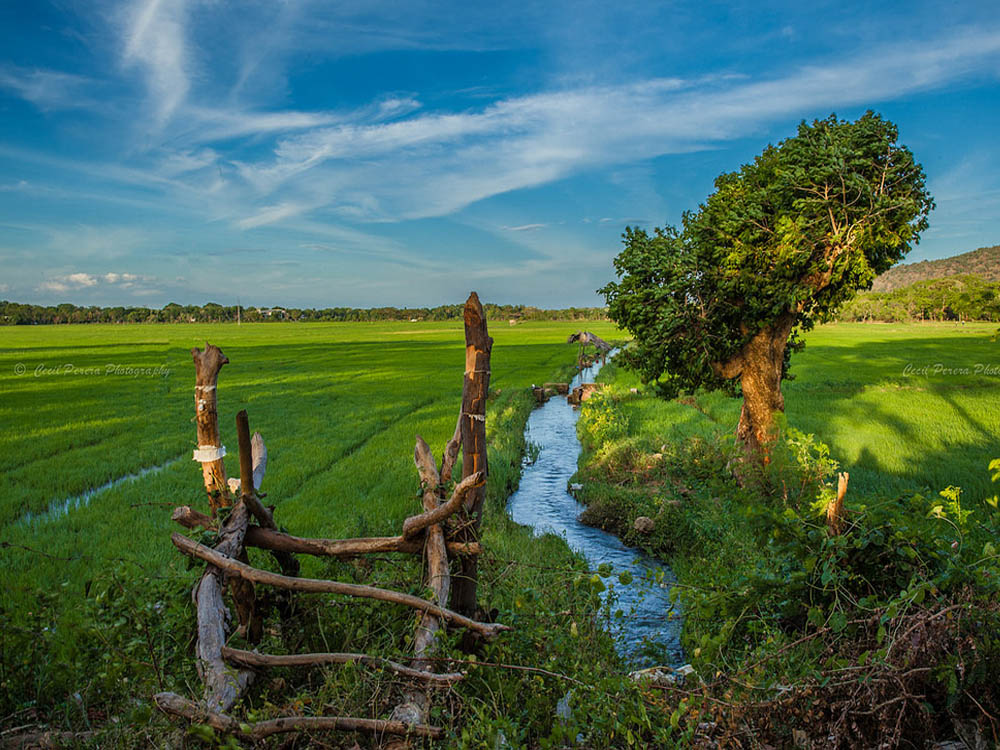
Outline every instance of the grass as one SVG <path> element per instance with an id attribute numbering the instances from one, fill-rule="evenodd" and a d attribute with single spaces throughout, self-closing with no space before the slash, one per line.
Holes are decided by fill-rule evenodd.
<path id="1" fill-rule="evenodd" d="M 866 495 L 893 495 L 906 490 L 936 491 L 950 485 L 960 485 L 969 495 L 981 497 L 993 492 L 986 466 L 1000 451 L 1000 343 L 991 341 L 994 324 L 834 324 L 819 327 L 806 336 L 807 348 L 792 357 L 792 380 L 783 383 L 787 423 L 830 445 L 831 453 L 851 475 L 851 487 Z M 691 434 L 707 436 L 720 431 L 735 431 L 741 400 L 704 392 L 691 398 L 668 402 L 646 397 L 624 406 L 630 433 L 652 452 L 666 440 Z M 623 388 L 642 385 L 629 372 L 616 375 Z"/>
<path id="2" fill-rule="evenodd" d="M 718 394 L 699 393 L 667 402 L 657 398 L 631 374 L 611 366 L 600 374 L 607 388 L 584 405 L 578 429 L 585 449 L 578 478 L 586 519 L 670 562 L 684 615 L 682 640 L 695 667 L 710 681 L 692 703 L 705 717 L 681 720 L 706 742 L 741 743 L 747 732 L 772 746 L 799 742 L 794 733 L 827 737 L 830 748 L 951 738 L 964 725 L 962 737 L 991 736 L 989 716 L 1000 701 L 993 676 L 1000 667 L 1000 641 L 996 638 L 998 563 L 995 541 L 1000 522 L 988 464 L 1000 454 L 999 345 L 991 340 L 993 326 L 836 324 L 810 331 L 805 350 L 792 358 L 793 380 L 783 384 L 786 406 L 781 439 L 766 470 L 740 469 L 733 439 L 741 401 Z M 849 471 L 846 534 L 830 536 L 823 517 L 837 468 Z M 652 532 L 633 528 L 639 515 L 654 520 Z"/>
<path id="3" fill-rule="evenodd" d="M 148 695 L 163 688 L 198 694 L 192 656 L 194 614 L 187 594 L 195 576 L 168 542 L 174 505 L 206 506 L 198 466 L 189 459 L 194 443 L 192 346 L 217 343 L 231 360 L 219 377 L 219 405 L 229 474 L 238 474 L 234 414 L 244 407 L 269 446 L 269 467 L 264 487 L 281 523 L 294 533 L 321 537 L 395 533 L 403 519 L 419 509 L 411 452 L 416 432 L 438 453 L 455 427 L 464 361 L 461 325 L 439 323 L 29 327 L 0 329 L 0 619 L 0 700 L 4 725 L 39 723 L 56 728 L 101 730 L 100 747 L 162 745 L 173 725 L 149 711 Z M 590 747 L 661 746 L 688 742 L 698 723 L 687 724 L 680 706 L 634 685 L 599 626 L 593 576 L 557 537 L 536 538 L 507 519 L 502 504 L 519 478 L 524 424 L 533 403 L 526 386 L 563 377 L 576 352 L 564 339 L 581 324 L 534 323 L 511 327 L 496 324 L 489 410 L 490 467 L 480 599 L 516 629 L 478 653 L 480 662 L 543 666 L 548 674 L 471 666 L 469 679 L 435 704 L 435 721 L 446 727 L 451 747 L 493 747 L 502 735 L 514 746 L 557 747 L 582 733 Z M 991 490 L 984 463 L 996 455 L 1000 405 L 993 375 L 935 375 L 933 366 L 997 361 L 988 326 L 825 326 L 809 334 L 809 346 L 792 361 L 797 379 L 785 385 L 788 424 L 817 435 L 851 474 L 851 498 L 960 484 L 972 498 Z M 731 602 L 752 564 L 767 569 L 769 551 L 740 510 L 742 500 L 718 496 L 711 477 L 724 471 L 710 451 L 692 450 L 676 459 L 685 476 L 657 476 L 655 488 L 588 481 L 587 493 L 604 492 L 609 503 L 628 495 L 629 510 L 676 521 L 660 529 L 661 554 L 675 556 L 681 582 L 729 576 L 722 598 Z M 582 423 L 596 425 L 608 439 L 588 446 L 612 471 L 624 461 L 635 477 L 653 478 L 652 457 L 664 445 L 733 431 L 739 402 L 710 394 L 671 403 L 650 397 L 627 373 L 616 373 L 614 409 L 595 421 L 601 398 L 588 403 Z M 303 596 L 297 618 L 262 646 L 273 651 L 362 650 L 394 658 L 407 652 L 413 617 L 399 608 Z M 385 718 L 393 705 L 395 683 L 362 670 L 284 671 L 259 683 L 246 701 L 246 717 L 321 712 L 328 703 L 342 713 Z M 386 559 L 366 566 L 312 561 L 304 572 L 423 593 L 417 564 Z M 143 469 L 167 464 L 164 469 L 104 489 L 71 513 L 26 523 L 20 518 Z M 711 607 L 688 615 L 697 630 L 686 645 L 712 653 Z M 572 688 L 574 719 L 554 722 L 555 705 Z M 136 376 L 106 374 L 108 364 L 170 371 Z M 676 513 L 666 499 L 682 502 L 697 494 L 698 513 Z M 612 325 L 587 323 L 601 337 L 615 338 Z M 926 374 L 904 375 L 906 365 L 932 365 Z M 676 555 L 683 544 L 699 545 L 698 554 Z M 326 739 L 349 748 L 360 737 Z M 77 373 L 52 371 L 69 362 Z M 460 658 L 454 642 L 442 653 Z M 780 570 L 770 592 L 782 590 Z"/>
<path id="4" fill-rule="evenodd" d="M 270 456 L 264 487 L 282 525 L 299 535 L 336 537 L 398 533 L 402 520 L 420 509 L 411 448 L 419 432 L 438 453 L 452 433 L 460 402 L 464 349 L 461 324 L 392 324 L 51 326 L 0 329 L 2 497 L 0 570 L 0 702 L 5 725 L 15 721 L 70 729 L 101 728 L 100 746 L 161 744 L 172 725 L 149 711 L 148 695 L 166 687 L 192 696 L 199 693 L 192 654 L 194 617 L 188 590 L 196 576 L 169 542 L 172 506 L 206 507 L 198 465 L 189 459 L 195 440 L 191 347 L 217 343 L 230 359 L 219 375 L 220 416 L 228 473 L 238 475 L 234 415 L 246 407 L 252 428 L 263 433 Z M 528 385 L 567 376 L 577 348 L 564 343 L 579 323 L 531 323 L 512 327 L 493 323 L 494 348 L 488 418 L 491 470 L 486 511 L 481 599 L 517 630 L 481 653 L 482 661 L 537 665 L 582 677 L 618 664 L 610 642 L 594 619 L 599 600 L 591 589 L 574 585 L 581 564 L 560 538 L 538 537 L 508 521 L 503 501 L 517 484 L 524 447 L 523 428 L 533 404 Z M 460 746 L 520 735 L 536 743 L 550 732 L 556 703 L 566 692 L 565 682 L 527 672 L 479 669 L 448 700 L 453 709 L 438 717 Z M 406 653 L 413 618 L 402 608 L 303 597 L 299 618 L 266 646 L 276 650 L 366 650 L 395 658 Z M 248 699 L 249 710 L 264 716 L 303 710 L 311 701 L 334 700 L 340 712 L 386 717 L 394 688 L 348 670 L 326 670 L 317 678 L 300 669 L 279 689 L 265 682 Z M 419 564 L 386 559 L 367 567 L 306 560 L 304 575 L 325 575 L 422 593 Z M 25 523 L 24 516 L 152 466 L 166 467 L 96 493 L 85 506 Z M 134 376 L 106 374 L 108 364 L 167 371 Z M 600 336 L 614 337 L 613 325 L 586 323 Z M 571 636 L 564 612 L 572 612 L 578 624 Z"/>
<path id="5" fill-rule="evenodd" d="M 368 324 L 19 327 L 0 329 L 0 386 L 5 394 L 0 412 L 0 520 L 5 540 L 25 544 L 44 539 L 47 552 L 65 557 L 111 553 L 148 560 L 166 552 L 164 533 L 169 527 L 169 504 L 204 505 L 196 464 L 189 459 L 195 440 L 193 417 L 193 367 L 188 349 L 210 340 L 230 357 L 219 378 L 220 418 L 229 476 L 238 475 L 234 415 L 241 407 L 249 410 L 252 428 L 263 433 L 271 457 L 265 486 L 285 525 L 306 535 L 386 534 L 414 509 L 413 436 L 420 432 L 437 451 L 451 435 L 460 398 L 464 349 L 461 324 Z M 566 335 L 577 327 L 571 323 L 494 327 L 495 348 L 491 388 L 502 396 L 547 379 L 573 359 L 574 348 L 565 345 Z M 100 493 L 85 507 L 48 523 L 18 524 L 20 518 L 124 476 L 177 459 L 164 470 Z M 103 374 L 108 365 L 163 369 L 170 374 L 132 377 Z M 37 559 L 8 557 L 5 576 L 29 569 L 38 580 Z M 50 368 L 68 364 L 80 372 L 95 367 L 98 374 L 51 373 Z"/>

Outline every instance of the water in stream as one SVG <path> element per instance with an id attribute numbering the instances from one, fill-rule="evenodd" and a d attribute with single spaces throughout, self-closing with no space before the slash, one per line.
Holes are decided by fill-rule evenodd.
<path id="1" fill-rule="evenodd" d="M 608 626 L 619 652 L 639 668 L 656 664 L 683 665 L 683 653 L 679 642 L 681 624 L 678 611 L 668 618 L 672 608 L 668 595 L 673 576 L 665 564 L 623 544 L 616 536 L 581 523 L 578 518 L 583 508 L 567 490 L 570 477 L 575 473 L 581 449 L 576 433 L 578 411 L 562 397 L 555 396 L 531 413 L 526 430 L 526 440 L 540 448 L 536 460 L 524 468 L 519 488 L 508 500 L 508 514 L 518 523 L 532 527 L 537 535 L 552 533 L 563 537 L 573 550 L 583 555 L 590 567 L 595 570 L 604 563 L 613 566 L 613 574 L 603 580 L 609 589 L 602 595 L 616 597 L 611 613 L 621 610 L 621 617 L 611 616 Z M 592 382 L 600 368 L 598 364 L 581 372 L 572 382 L 571 388 L 583 382 Z M 625 586 L 618 581 L 618 575 L 625 570 L 632 572 L 633 581 Z"/>

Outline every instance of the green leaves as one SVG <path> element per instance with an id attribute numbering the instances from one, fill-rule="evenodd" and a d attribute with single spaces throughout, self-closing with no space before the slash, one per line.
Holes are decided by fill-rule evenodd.
<path id="1" fill-rule="evenodd" d="M 636 343 L 621 358 L 647 381 L 661 380 L 665 396 L 694 388 L 723 389 L 739 372 L 739 367 L 726 368 L 754 336 L 788 315 L 795 317 L 793 328 L 809 328 L 815 319 L 822 319 L 906 254 L 925 228 L 933 202 L 926 189 L 924 173 L 907 148 L 897 144 L 897 126 L 870 111 L 853 123 L 832 117 L 800 125 L 796 135 L 764 150 L 754 161 L 716 179 L 716 189 L 696 211 L 684 214 L 681 230 L 669 225 L 650 233 L 628 227 L 623 236 L 624 249 L 613 261 L 618 280 L 603 287 L 611 318 L 632 333 Z"/>

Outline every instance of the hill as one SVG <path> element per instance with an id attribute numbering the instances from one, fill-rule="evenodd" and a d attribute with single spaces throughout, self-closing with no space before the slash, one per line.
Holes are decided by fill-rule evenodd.
<path id="1" fill-rule="evenodd" d="M 985 247 L 948 258 L 896 266 L 877 277 L 873 284 L 872 291 L 879 292 L 889 292 L 912 284 L 916 282 L 951 276 L 973 274 L 979 276 L 988 281 L 1000 281 L 1000 245 Z"/>

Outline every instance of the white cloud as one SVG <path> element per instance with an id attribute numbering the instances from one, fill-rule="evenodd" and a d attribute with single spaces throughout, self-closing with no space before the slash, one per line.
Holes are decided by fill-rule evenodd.
<path id="1" fill-rule="evenodd" d="M 503 99 L 476 111 L 453 113 L 423 113 L 389 122 L 348 121 L 279 138 L 270 157 L 236 164 L 237 172 L 261 196 L 281 197 L 281 202 L 260 210 L 267 223 L 281 220 L 284 207 L 304 202 L 316 207 L 325 205 L 350 218 L 383 221 L 446 215 L 487 197 L 556 180 L 582 170 L 701 149 L 761 130 L 775 120 L 824 115 L 831 110 L 888 100 L 946 84 L 989 67 L 1000 54 L 1000 33 L 994 31 L 967 32 L 938 42 L 870 50 L 828 65 L 804 67 L 780 78 L 760 81 L 725 76 L 691 81 L 652 79 L 614 87 L 595 86 Z M 245 229 L 265 222 L 253 217 L 239 223 Z"/>
<path id="2" fill-rule="evenodd" d="M 97 288 L 101 286 L 110 286 L 131 291 L 137 294 L 148 293 L 147 283 L 155 281 L 153 277 L 125 272 L 107 272 L 100 274 L 94 274 L 83 272 L 53 275 L 38 285 L 37 290 L 42 291 L 63 292 Z"/>
<path id="3" fill-rule="evenodd" d="M 94 99 L 87 93 L 94 81 L 83 76 L 51 70 L 35 68 L 31 69 L 13 66 L 2 66 L 0 70 L 0 89 L 6 89 L 44 110 L 53 109 L 66 109 L 92 106 Z"/>
<path id="4" fill-rule="evenodd" d="M 544 223 L 533 223 L 531 224 L 527 224 L 516 226 L 506 226 L 502 227 L 504 230 L 517 232 L 534 231 L 545 227 L 548 225 Z"/>
<path id="5" fill-rule="evenodd" d="M 286 202 L 264 208 L 255 214 L 236 222 L 238 228 L 245 230 L 274 223 L 290 217 L 298 215 L 308 210 L 309 206 Z"/>
<path id="6" fill-rule="evenodd" d="M 161 124 L 165 123 L 187 96 L 189 89 L 187 50 L 185 28 L 187 7 L 185 0 L 137 0 L 127 11 L 125 20 L 123 61 L 127 66 L 138 65 L 145 69 L 147 89 L 154 108 L 156 120 Z"/>

